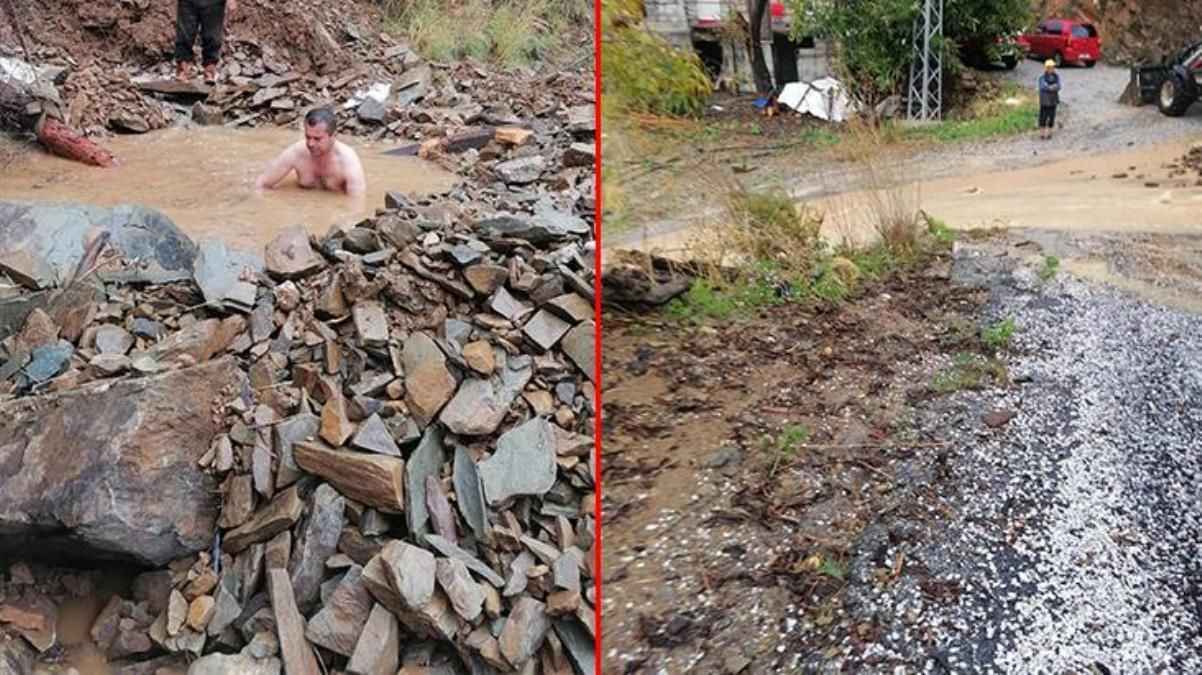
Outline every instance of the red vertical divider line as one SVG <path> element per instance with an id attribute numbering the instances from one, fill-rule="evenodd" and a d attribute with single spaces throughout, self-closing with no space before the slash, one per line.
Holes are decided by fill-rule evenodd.
<path id="1" fill-rule="evenodd" d="M 594 275 L 595 350 L 594 359 L 594 463 L 595 486 L 594 503 L 595 525 L 594 559 L 595 607 L 595 672 L 599 675 L 603 672 L 603 630 L 602 607 L 604 571 L 602 549 L 602 440 L 602 322 L 601 318 L 602 296 L 601 272 L 602 266 L 602 118 L 601 114 L 602 70 L 601 46 L 602 40 L 602 0 L 594 0 L 594 210 L 594 236 L 595 240 Z"/>

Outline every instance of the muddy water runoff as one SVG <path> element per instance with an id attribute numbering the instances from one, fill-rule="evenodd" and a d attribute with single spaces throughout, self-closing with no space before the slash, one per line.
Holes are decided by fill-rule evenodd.
<path id="1" fill-rule="evenodd" d="M 443 191 L 455 184 L 456 176 L 417 157 L 386 156 L 382 152 L 397 146 L 372 144 L 349 138 L 342 138 L 358 152 L 365 169 L 369 192 L 361 201 L 331 192 L 298 188 L 293 174 L 276 190 L 257 195 L 252 184 L 270 160 L 291 143 L 302 139 L 299 129 L 238 130 L 215 127 L 169 129 L 138 136 L 119 136 L 102 142 L 121 162 L 121 166 L 105 169 L 82 165 L 35 150 L 0 172 L 0 199 L 73 201 L 108 206 L 130 202 L 162 211 L 195 240 L 214 235 L 232 246 L 259 249 L 282 228 L 299 223 L 321 236 L 333 225 L 353 224 L 382 207 L 385 191 L 415 194 Z"/>

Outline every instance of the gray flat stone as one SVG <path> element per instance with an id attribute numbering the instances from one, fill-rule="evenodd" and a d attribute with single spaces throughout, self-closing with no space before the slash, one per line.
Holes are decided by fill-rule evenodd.
<path id="1" fill-rule="evenodd" d="M 523 326 L 523 333 L 535 344 L 544 351 L 550 350 L 571 328 L 570 324 L 547 310 L 540 310 Z"/>
<path id="2" fill-rule="evenodd" d="M 554 486 L 557 473 L 555 449 L 556 443 L 551 424 L 544 418 L 534 418 L 502 435 L 497 442 L 496 450 L 493 456 L 477 465 L 486 498 L 491 506 L 497 506 L 516 496 L 542 496 Z"/>
<path id="3" fill-rule="evenodd" d="M 265 253 L 265 267 L 267 272 L 275 277 L 283 279 L 295 279 L 307 276 L 321 269 L 325 263 L 311 247 L 308 233 L 303 226 L 295 225 L 283 230 L 267 245 Z"/>
<path id="4" fill-rule="evenodd" d="M 348 675 L 395 675 L 398 671 L 400 652 L 400 627 L 396 617 L 381 605 L 376 604 L 372 609 L 349 663 L 348 668 Z"/>
<path id="5" fill-rule="evenodd" d="M 595 323 L 591 320 L 578 325 L 567 333 L 561 341 L 560 348 L 590 381 L 595 381 Z"/>
<path id="6" fill-rule="evenodd" d="M 134 338 L 127 331 L 116 325 L 107 324 L 99 327 L 95 335 L 95 347 L 97 352 L 101 354 L 127 354 L 134 343 Z"/>
<path id="7" fill-rule="evenodd" d="M 389 327 L 383 305 L 377 301 L 359 301 L 352 309 L 352 315 L 361 346 L 376 347 L 381 346 L 387 343 L 389 338 Z"/>
<path id="8" fill-rule="evenodd" d="M 498 288 L 490 301 L 489 305 L 492 310 L 505 318 L 516 323 L 521 321 L 534 308 L 530 305 L 519 301 L 510 294 L 504 287 Z"/>
<path id="9" fill-rule="evenodd" d="M 404 542 L 394 540 L 385 545 L 379 556 L 383 566 L 383 571 L 390 586 L 399 597 L 401 607 L 405 609 L 415 609 L 426 605 L 434 595 L 437 569 L 435 557 L 428 551 Z"/>
<path id="10" fill-rule="evenodd" d="M 66 370 L 74 353 L 74 347 L 68 342 L 61 340 L 56 343 L 36 347 L 31 352 L 31 361 L 22 369 L 25 375 L 32 383 L 40 383 L 50 380 Z"/>
<path id="11" fill-rule="evenodd" d="M 230 250 L 221 239 L 209 238 L 199 242 L 198 253 L 194 263 L 194 280 L 201 290 L 205 301 L 214 307 L 247 312 L 254 303 L 257 284 L 240 279 L 243 269 L 248 268 L 257 273 L 263 271 L 264 262 L 252 253 Z"/>
<path id="12" fill-rule="evenodd" d="M 370 452 L 401 457 L 402 453 L 393 439 L 390 431 L 378 414 L 371 414 L 360 426 L 357 432 L 351 441 L 352 446 Z"/>
<path id="13" fill-rule="evenodd" d="M 594 305 L 578 294 L 574 293 L 566 293 L 555 297 L 548 301 L 548 308 L 555 312 L 562 318 L 575 324 L 593 318 L 595 313 Z"/>
<path id="14" fill-rule="evenodd" d="M 429 426 L 420 444 L 411 456 L 405 468 L 405 484 L 406 516 L 410 534 L 416 536 L 429 532 L 429 514 L 426 502 L 426 477 L 431 476 L 438 477 L 446 460 L 443 433 L 440 427 Z"/>
<path id="15" fill-rule="evenodd" d="M 304 610 L 312 606 L 317 600 L 326 560 L 335 553 L 342 529 L 345 500 L 339 492 L 328 484 L 323 483 L 314 492 L 310 500 L 308 517 L 299 532 L 289 566 L 291 580 L 297 605 Z"/>
<path id="16" fill-rule="evenodd" d="M 489 379 L 469 378 L 460 387 L 454 398 L 443 409 L 440 419 L 447 428 L 457 434 L 473 436 L 492 434 L 504 419 L 506 413 L 533 375 L 533 362 L 527 357 L 511 357 L 498 373 Z"/>
<path id="17" fill-rule="evenodd" d="M 205 656 L 193 662 L 187 671 L 187 675 L 279 675 L 282 671 L 282 663 L 279 659 L 274 657 L 263 659 L 256 658 L 248 654 L 237 654 L 233 655 L 217 653 L 213 653 Z"/>
<path id="18" fill-rule="evenodd" d="M 551 623 L 554 630 L 563 645 L 576 673 L 583 675 L 595 675 L 595 640 L 578 620 L 573 619 L 553 619 Z"/>
<path id="19" fill-rule="evenodd" d="M 157 210 L 133 205 L 104 207 L 64 202 L 22 202 L 0 201 L 0 257 L 9 252 L 23 251 L 52 269 L 55 280 L 67 280 L 75 271 L 85 252 L 85 244 L 91 235 L 108 234 L 107 245 L 129 259 L 137 259 L 142 263 L 129 281 L 145 279 L 161 283 L 186 280 L 192 277 L 197 247 L 171 220 Z"/>
<path id="20" fill-rule="evenodd" d="M 550 627 L 545 604 L 529 597 L 523 597 L 517 601 L 511 611 L 499 638 L 500 648 L 506 659 L 518 669 L 535 655 L 542 646 Z"/>
<path id="21" fill-rule="evenodd" d="M 525 591 L 529 580 L 527 573 L 536 563 L 534 556 L 527 551 L 522 551 L 509 565 L 509 578 L 503 589 L 503 596 L 508 597 L 519 595 Z"/>
<path id="22" fill-rule="evenodd" d="M 547 167 L 547 162 L 544 157 L 538 155 L 534 156 L 518 158 L 501 162 L 494 166 L 494 172 L 500 180 L 510 184 L 524 185 L 537 181 Z"/>
<path id="23" fill-rule="evenodd" d="M 487 541 L 489 537 L 489 529 L 482 487 L 476 464 L 464 446 L 456 446 L 453 470 L 453 481 L 458 509 L 474 535 L 479 541 Z"/>
<path id="24" fill-rule="evenodd" d="M 297 443 L 313 437 L 317 434 L 320 428 L 320 417 L 309 413 L 301 413 L 285 420 L 274 427 L 275 439 L 275 450 L 279 460 L 279 467 L 277 471 L 276 488 L 283 488 L 295 482 L 303 473 L 295 461 L 292 447 Z"/>

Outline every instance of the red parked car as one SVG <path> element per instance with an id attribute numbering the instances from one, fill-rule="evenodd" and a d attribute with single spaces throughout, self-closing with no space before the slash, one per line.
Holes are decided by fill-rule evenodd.
<path id="1" fill-rule="evenodd" d="M 1034 32 L 1018 38 L 1031 56 L 1041 59 L 1053 59 L 1059 66 L 1065 63 L 1077 64 L 1092 68 L 1101 58 L 1101 40 L 1093 23 L 1062 19 L 1048 19 L 1040 23 Z"/>

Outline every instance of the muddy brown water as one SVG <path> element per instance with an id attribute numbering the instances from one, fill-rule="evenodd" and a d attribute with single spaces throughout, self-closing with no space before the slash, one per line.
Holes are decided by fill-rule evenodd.
<path id="1" fill-rule="evenodd" d="M 236 247 L 259 249 L 284 227 L 302 223 L 314 234 L 323 235 L 334 225 L 351 225 L 383 206 L 385 192 L 396 191 L 413 195 L 443 191 L 457 183 L 457 176 L 419 158 L 383 155 L 392 145 L 373 144 L 350 138 L 342 139 L 358 151 L 366 173 L 368 193 L 361 201 L 331 192 L 299 188 L 293 175 L 277 190 L 256 194 L 252 184 L 270 160 L 291 143 L 301 139 L 300 130 L 271 128 L 247 130 L 204 127 L 170 129 L 138 136 L 122 136 L 102 141 L 122 163 L 116 168 L 101 169 L 58 158 L 35 149 L 0 172 L 0 199 L 73 201 L 100 205 L 139 204 L 161 210 L 195 240 L 213 235 Z"/>

